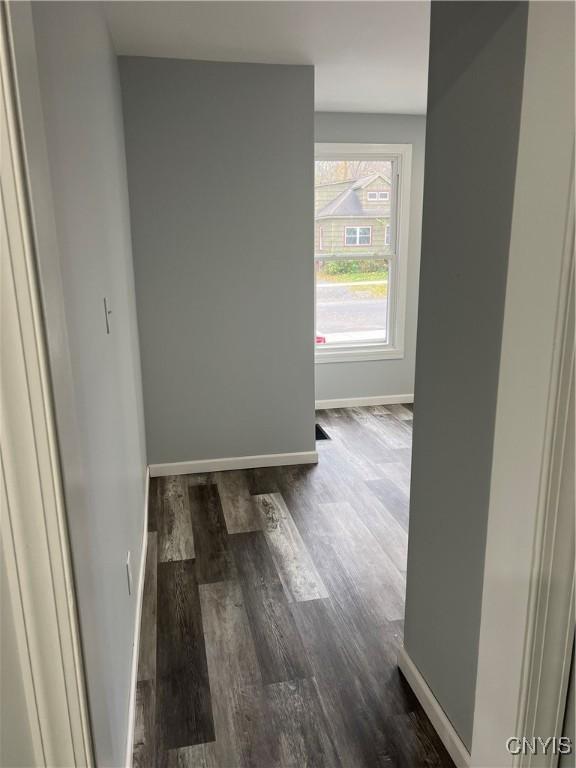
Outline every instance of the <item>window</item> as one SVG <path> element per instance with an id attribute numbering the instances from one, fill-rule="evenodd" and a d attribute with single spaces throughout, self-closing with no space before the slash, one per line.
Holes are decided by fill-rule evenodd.
<path id="1" fill-rule="evenodd" d="M 345 246 L 355 246 L 370 245 L 372 236 L 372 227 L 370 226 L 365 227 L 355 226 L 345 226 Z"/>
<path id="2" fill-rule="evenodd" d="M 390 195 L 389 191 L 369 191 L 367 194 L 367 201 L 390 201 Z"/>
<path id="3" fill-rule="evenodd" d="M 316 148 L 315 173 L 316 201 L 315 225 L 317 229 L 319 250 L 315 255 L 316 298 L 315 311 L 317 362 L 335 362 L 346 360 L 368 360 L 403 356 L 404 315 L 406 286 L 406 257 L 411 145 L 318 144 Z M 388 188 L 384 190 L 365 190 L 375 183 Z M 367 202 L 389 202 L 388 206 L 367 206 Z"/>

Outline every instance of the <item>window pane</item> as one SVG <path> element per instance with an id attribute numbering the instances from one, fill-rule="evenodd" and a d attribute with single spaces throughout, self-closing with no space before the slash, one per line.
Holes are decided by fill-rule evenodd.
<path id="1" fill-rule="evenodd" d="M 358 232 L 357 228 L 346 228 L 345 232 L 346 236 L 345 241 L 347 245 L 356 245 L 358 242 Z"/>
<path id="2" fill-rule="evenodd" d="M 369 245 L 371 241 L 371 228 L 359 228 L 359 244 Z"/>
<path id="3" fill-rule="evenodd" d="M 315 165 L 315 198 L 316 242 L 319 242 L 319 229 L 323 229 L 322 246 L 323 251 L 337 256 L 348 253 L 342 249 L 355 247 L 357 253 L 360 246 L 370 246 L 365 255 L 381 257 L 393 254 L 392 244 L 385 242 L 385 227 L 392 222 L 395 177 L 392 160 L 367 160 L 316 160 Z M 363 228 L 371 227 L 371 238 L 354 233 L 350 228 Z"/>
<path id="4" fill-rule="evenodd" d="M 319 346 L 334 344 L 350 344 L 366 342 L 387 343 L 388 293 L 389 268 L 387 259 L 350 259 L 317 257 L 315 261 L 316 273 L 316 341 Z"/>
<path id="5" fill-rule="evenodd" d="M 316 320 L 318 345 L 358 344 L 370 342 L 388 343 L 388 285 L 389 263 L 387 257 L 393 254 L 393 244 L 391 240 L 395 176 L 391 160 L 366 160 L 316 160 L 315 165 L 316 289 Z"/>

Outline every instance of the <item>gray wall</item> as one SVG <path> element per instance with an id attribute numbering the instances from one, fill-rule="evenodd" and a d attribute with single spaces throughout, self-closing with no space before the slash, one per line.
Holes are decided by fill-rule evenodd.
<path id="1" fill-rule="evenodd" d="M 378 361 L 323 363 L 316 365 L 316 399 L 331 399 L 388 395 L 413 394 L 416 345 L 416 329 L 421 240 L 422 206 L 424 166 L 425 116 L 411 115 L 387 115 L 343 113 L 315 113 L 315 141 L 323 142 L 408 143 L 413 144 L 407 284 L 405 338 L 404 343 L 405 353 L 403 358 Z"/>
<path id="2" fill-rule="evenodd" d="M 432 3 L 421 272 L 415 390 L 414 431 L 404 646 L 467 747 L 471 744 L 487 519 L 497 387 L 525 55 L 527 3 Z"/>
<path id="3" fill-rule="evenodd" d="M 46 186 L 36 146 L 30 146 L 32 189 L 35 200 L 41 288 L 47 323 L 49 348 L 73 562 L 94 739 L 98 765 L 123 765 L 128 721 L 129 692 L 137 590 L 128 595 L 125 562 L 130 549 L 136 588 L 144 524 L 145 450 L 121 106 L 117 64 L 98 5 L 89 3 L 33 4 L 33 12 L 49 168 Z M 51 250 L 46 208 L 52 198 L 57 246 Z M 111 302 L 111 335 L 106 335 L 103 304 L 105 295 Z M 41 129 L 39 122 L 29 120 L 29 139 Z"/>
<path id="4" fill-rule="evenodd" d="M 313 67 L 212 63 L 154 58 L 120 58 L 123 100 L 149 463 L 155 463 L 314 450 L 313 305 Z"/>

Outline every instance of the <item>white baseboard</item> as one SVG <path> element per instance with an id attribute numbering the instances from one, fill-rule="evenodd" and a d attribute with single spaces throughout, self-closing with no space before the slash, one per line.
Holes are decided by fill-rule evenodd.
<path id="1" fill-rule="evenodd" d="M 470 754 L 426 682 L 404 648 L 400 648 L 397 659 L 398 666 L 424 710 L 435 730 L 455 764 L 457 768 L 470 768 Z"/>
<path id="2" fill-rule="evenodd" d="M 144 524 L 136 599 L 136 608 L 130 684 L 127 739 L 124 765 L 128 768 L 132 768 L 133 748 L 135 721 L 136 696 L 141 619 L 148 537 L 148 516 L 149 482 L 150 474 L 147 468 L 145 483 Z"/>
<path id="3" fill-rule="evenodd" d="M 187 461 L 171 463 L 153 464 L 149 467 L 151 477 L 200 473 L 231 470 L 302 464 L 318 463 L 318 454 L 315 450 L 308 452 L 300 452 L 237 457 Z"/>
<path id="4" fill-rule="evenodd" d="M 368 397 L 347 398 L 323 400 L 316 400 L 315 406 L 317 410 L 337 408 L 378 405 L 414 403 L 414 394 L 401 394 L 399 395 L 387 395 Z"/>

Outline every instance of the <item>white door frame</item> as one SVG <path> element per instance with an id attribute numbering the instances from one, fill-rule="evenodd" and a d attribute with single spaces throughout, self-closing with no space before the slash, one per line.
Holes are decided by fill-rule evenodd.
<path id="1" fill-rule="evenodd" d="M 572 4 L 529 2 L 524 83 L 498 389 L 484 574 L 471 764 L 475 768 L 510 768 L 518 766 L 555 766 L 558 755 L 512 755 L 505 746 L 509 737 L 559 737 L 561 732 L 574 619 L 574 497 L 564 480 L 574 476 L 573 460 L 568 457 L 574 433 L 574 106 L 573 95 L 574 13 Z"/>
<path id="2" fill-rule="evenodd" d="M 538 502 L 530 509 L 521 494 L 505 503 L 499 495 L 504 489 L 498 486 L 491 500 L 485 569 L 473 738 L 470 765 L 477 768 L 555 768 L 559 755 L 551 750 L 506 755 L 505 742 L 510 737 L 561 737 L 571 661 L 575 617 L 574 526 L 574 498 L 567 477 L 574 474 L 573 449 L 569 452 L 566 446 L 574 441 L 574 196 L 572 187 L 561 274 L 554 358 L 548 381 L 547 421 L 541 444 Z M 494 470 L 495 475 L 512 471 L 510 463 L 502 460 Z"/>
<path id="3" fill-rule="evenodd" d="M 574 596 L 575 584 L 574 561 L 574 276 L 574 263 L 572 259 L 568 304 L 563 337 L 560 377 L 554 417 L 549 480 L 547 489 L 545 514 L 534 555 L 535 566 L 537 570 L 529 606 L 529 618 L 523 686 L 524 693 L 518 718 L 518 734 L 562 737 L 574 637 Z M 525 768 L 552 767 L 558 764 L 558 754 L 527 753 L 519 756 L 519 765 Z"/>
<path id="4" fill-rule="evenodd" d="M 1 508 L 0 542 L 6 563 L 8 585 L 14 606 L 14 619 L 27 711 L 36 766 L 93 766 L 92 750 L 78 626 L 46 350 L 21 145 L 21 137 L 14 82 L 12 49 L 6 4 L 0 4 L 0 107 L 1 155 L 0 186 L 2 199 L 1 252 L 1 333 L 2 359 L 0 401 Z"/>

